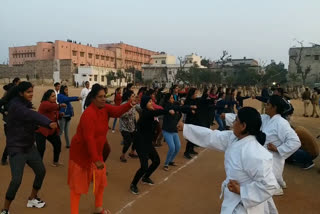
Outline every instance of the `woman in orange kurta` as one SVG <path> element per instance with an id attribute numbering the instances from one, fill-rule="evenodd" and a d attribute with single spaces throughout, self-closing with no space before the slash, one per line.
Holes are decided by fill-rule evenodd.
<path id="1" fill-rule="evenodd" d="M 108 130 L 108 116 L 116 118 L 119 117 L 130 109 L 133 105 L 135 101 L 119 106 L 114 106 L 106 104 L 105 91 L 103 87 L 98 84 L 94 84 L 87 98 L 86 103 L 87 108 L 82 115 L 79 122 L 76 133 L 72 140 L 69 159 L 68 182 L 71 192 L 71 214 L 78 214 L 79 203 L 81 194 L 86 194 L 89 188 L 90 182 L 93 181 L 93 189 L 95 196 L 95 213 L 100 214 L 110 213 L 102 207 L 103 199 L 103 191 L 107 184 L 106 169 L 103 159 L 103 148 L 106 141 L 106 137 Z"/>

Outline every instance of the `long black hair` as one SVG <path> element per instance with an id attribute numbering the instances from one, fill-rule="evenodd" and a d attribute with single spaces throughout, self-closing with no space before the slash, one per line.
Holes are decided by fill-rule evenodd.
<path id="1" fill-rule="evenodd" d="M 28 90 L 28 89 L 33 87 L 33 86 L 30 82 L 24 81 L 20 83 L 18 84 L 20 85 L 14 86 L 13 87 L 9 89 L 8 93 L 4 96 L 3 100 L 6 102 L 8 102 L 14 98 L 16 97 L 20 97 L 20 93 L 22 93 Z"/>
<path id="2" fill-rule="evenodd" d="M 128 90 L 123 94 L 122 98 L 122 102 L 128 101 L 132 94 L 133 94 L 135 93 L 131 90 Z"/>
<path id="3" fill-rule="evenodd" d="M 53 92 L 54 94 L 54 90 L 50 89 L 46 91 L 43 96 L 41 100 L 41 102 L 45 101 L 49 101 L 48 100 L 50 97 Z"/>
<path id="4" fill-rule="evenodd" d="M 66 85 L 62 85 L 60 88 L 59 94 L 64 94 L 62 95 L 69 96 L 67 95 L 66 94 L 64 90 L 69 87 Z"/>
<path id="5" fill-rule="evenodd" d="M 192 99 L 192 97 L 195 93 L 197 89 L 198 88 L 193 88 L 195 87 L 191 88 L 190 88 L 187 95 L 186 100 L 188 100 Z"/>
<path id="6" fill-rule="evenodd" d="M 104 87 L 101 85 L 97 83 L 93 85 L 91 89 L 91 90 L 87 96 L 85 101 L 84 108 L 85 109 L 90 105 L 92 101 L 98 94 L 102 89 L 105 93 L 105 87 Z"/>
<path id="7" fill-rule="evenodd" d="M 250 107 L 242 107 L 238 112 L 238 118 L 241 123 L 245 123 L 246 124 L 246 128 L 242 134 L 245 134 L 254 135 L 259 143 L 262 145 L 264 145 L 266 138 L 266 137 L 265 133 L 262 132 L 260 128 L 261 128 L 262 122 L 260 113 L 254 108 Z"/>

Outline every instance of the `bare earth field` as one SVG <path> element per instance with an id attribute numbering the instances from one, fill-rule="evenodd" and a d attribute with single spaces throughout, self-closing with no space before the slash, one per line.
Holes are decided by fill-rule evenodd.
<path id="1" fill-rule="evenodd" d="M 128 159 L 128 163 L 121 163 L 119 159 L 122 148 L 120 144 L 122 137 L 118 129 L 114 134 L 108 131 L 108 138 L 112 151 L 107 161 L 108 179 L 108 186 L 105 190 L 104 206 L 114 213 L 161 214 L 165 213 L 174 214 L 206 214 L 219 213 L 221 202 L 219 198 L 221 183 L 225 177 L 223 161 L 224 153 L 203 149 L 198 149 L 199 155 L 191 161 L 182 158 L 185 146 L 185 140 L 181 138 L 182 148 L 176 159 L 177 167 L 171 167 L 169 172 L 162 170 L 163 163 L 168 149 L 166 144 L 157 149 L 160 155 L 161 161 L 160 168 L 151 176 L 156 185 L 152 186 L 138 185 L 140 192 L 138 196 L 133 195 L 129 190 L 130 183 L 139 165 L 138 159 Z M 48 142 L 44 160 L 47 171 L 45 180 L 39 196 L 48 203 L 44 209 L 34 209 L 26 208 L 26 200 L 30 193 L 34 176 L 32 170 L 26 165 L 22 184 L 10 211 L 14 214 L 54 214 L 58 213 L 65 214 L 70 213 L 69 198 L 69 189 L 67 185 L 67 175 L 68 151 L 65 147 L 65 140 L 62 136 L 62 144 L 61 160 L 65 167 L 55 168 L 50 166 L 52 159 L 52 146 Z M 316 158 L 316 167 L 306 171 L 295 166 L 285 165 L 284 178 L 288 186 L 284 196 L 273 197 L 280 213 L 289 214 L 320 214 L 320 174 L 316 171 L 320 170 L 320 158 Z M 303 118 L 303 103 L 299 100 L 294 100 L 295 115 L 291 118 L 293 125 L 302 125 L 311 131 L 314 136 L 318 136 L 320 132 L 320 118 Z M 11 175 L 9 166 L 0 166 L 0 206 L 2 206 Z M 94 197 L 91 190 L 88 194 L 81 197 L 80 214 L 93 213 Z M 75 117 L 71 119 L 70 136 L 74 135 L 80 116 L 80 102 L 74 102 Z M 48 87 L 36 86 L 33 102 L 37 108 L 44 92 Z M 0 150 L 2 155 L 5 143 L 2 120 L 0 121 Z M 260 110 L 260 101 L 249 99 L 245 101 L 245 105 L 256 107 Z M 79 96 L 81 89 L 69 88 L 69 96 Z M 111 119 L 109 126 L 112 126 L 113 119 Z M 312 110 L 310 105 L 309 114 Z"/>

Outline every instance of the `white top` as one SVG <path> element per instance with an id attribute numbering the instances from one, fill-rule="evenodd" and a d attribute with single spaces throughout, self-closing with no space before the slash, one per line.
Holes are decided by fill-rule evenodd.
<path id="1" fill-rule="evenodd" d="M 183 133 L 184 137 L 193 143 L 202 147 L 214 149 L 225 152 L 224 167 L 225 165 L 226 178 L 222 185 L 222 193 L 224 197 L 221 210 L 221 214 L 242 213 L 255 214 L 274 213 L 278 212 L 272 200 L 272 196 L 279 186 L 275 177 L 272 171 L 272 155 L 264 148 L 259 143 L 254 136 L 250 135 L 240 140 L 239 141 L 232 131 L 213 131 L 207 128 L 185 124 Z M 235 180 L 240 184 L 240 195 L 229 191 L 227 185 L 230 179 Z M 269 206 L 273 203 L 273 207 Z M 271 203 L 266 202 L 268 201 L 272 201 Z"/>
<path id="2" fill-rule="evenodd" d="M 57 100 L 58 98 L 59 91 L 56 91 L 54 88 L 54 90 L 56 97 L 56 103 L 59 104 Z"/>
<path id="3" fill-rule="evenodd" d="M 81 103 L 82 101 L 82 109 L 81 109 L 83 113 L 84 109 L 84 106 L 86 98 L 91 90 L 92 89 L 89 89 L 85 87 L 85 88 L 82 89 L 80 96 L 82 98 Z"/>

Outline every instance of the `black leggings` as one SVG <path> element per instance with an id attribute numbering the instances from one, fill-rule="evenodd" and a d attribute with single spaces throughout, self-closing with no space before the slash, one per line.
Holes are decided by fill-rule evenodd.
<path id="1" fill-rule="evenodd" d="M 156 170 L 160 163 L 160 159 L 158 154 L 155 148 L 152 146 L 151 150 L 147 152 L 145 151 L 141 151 L 138 149 L 137 148 L 137 152 L 139 156 L 141 166 L 139 170 L 136 173 L 134 178 L 132 182 L 133 185 L 137 185 L 137 184 L 142 177 L 149 178 L 154 171 Z M 149 158 L 152 162 L 153 163 L 149 166 L 148 167 L 148 162 Z"/>
<path id="2" fill-rule="evenodd" d="M 43 158 L 46 147 L 46 140 L 48 140 L 53 146 L 53 151 L 54 155 L 53 162 L 55 163 L 59 162 L 59 158 L 61 151 L 61 141 L 60 136 L 56 134 L 50 135 L 46 137 L 40 133 L 36 133 L 36 136 L 35 134 L 37 148 L 40 154 L 42 160 Z"/>
<path id="3" fill-rule="evenodd" d="M 191 142 L 187 140 L 186 148 L 185 153 L 186 154 L 190 154 L 190 152 L 194 151 L 195 144 L 194 144 Z"/>
<path id="4" fill-rule="evenodd" d="M 33 188 L 37 190 L 40 190 L 46 173 L 46 171 L 38 151 L 33 147 L 26 153 L 22 153 L 10 154 L 9 158 L 12 178 L 7 191 L 6 195 L 6 199 L 10 201 L 14 200 L 14 199 L 19 188 L 23 177 L 25 164 L 29 165 L 31 167 L 35 174 L 35 180 L 34 178 Z"/>
<path id="5" fill-rule="evenodd" d="M 1 160 L 2 162 L 6 162 L 8 157 L 8 153 L 7 148 L 6 146 L 3 152 Z M 8 125 L 4 124 L 4 131 L 6 137 L 7 135 L 7 126 Z"/>
<path id="6" fill-rule="evenodd" d="M 121 131 L 122 137 L 123 135 L 124 145 L 122 151 L 123 155 L 124 154 L 127 152 L 131 145 L 133 146 L 131 148 L 134 152 L 135 148 L 135 144 L 133 143 L 134 139 L 135 132 L 133 132 Z"/>

